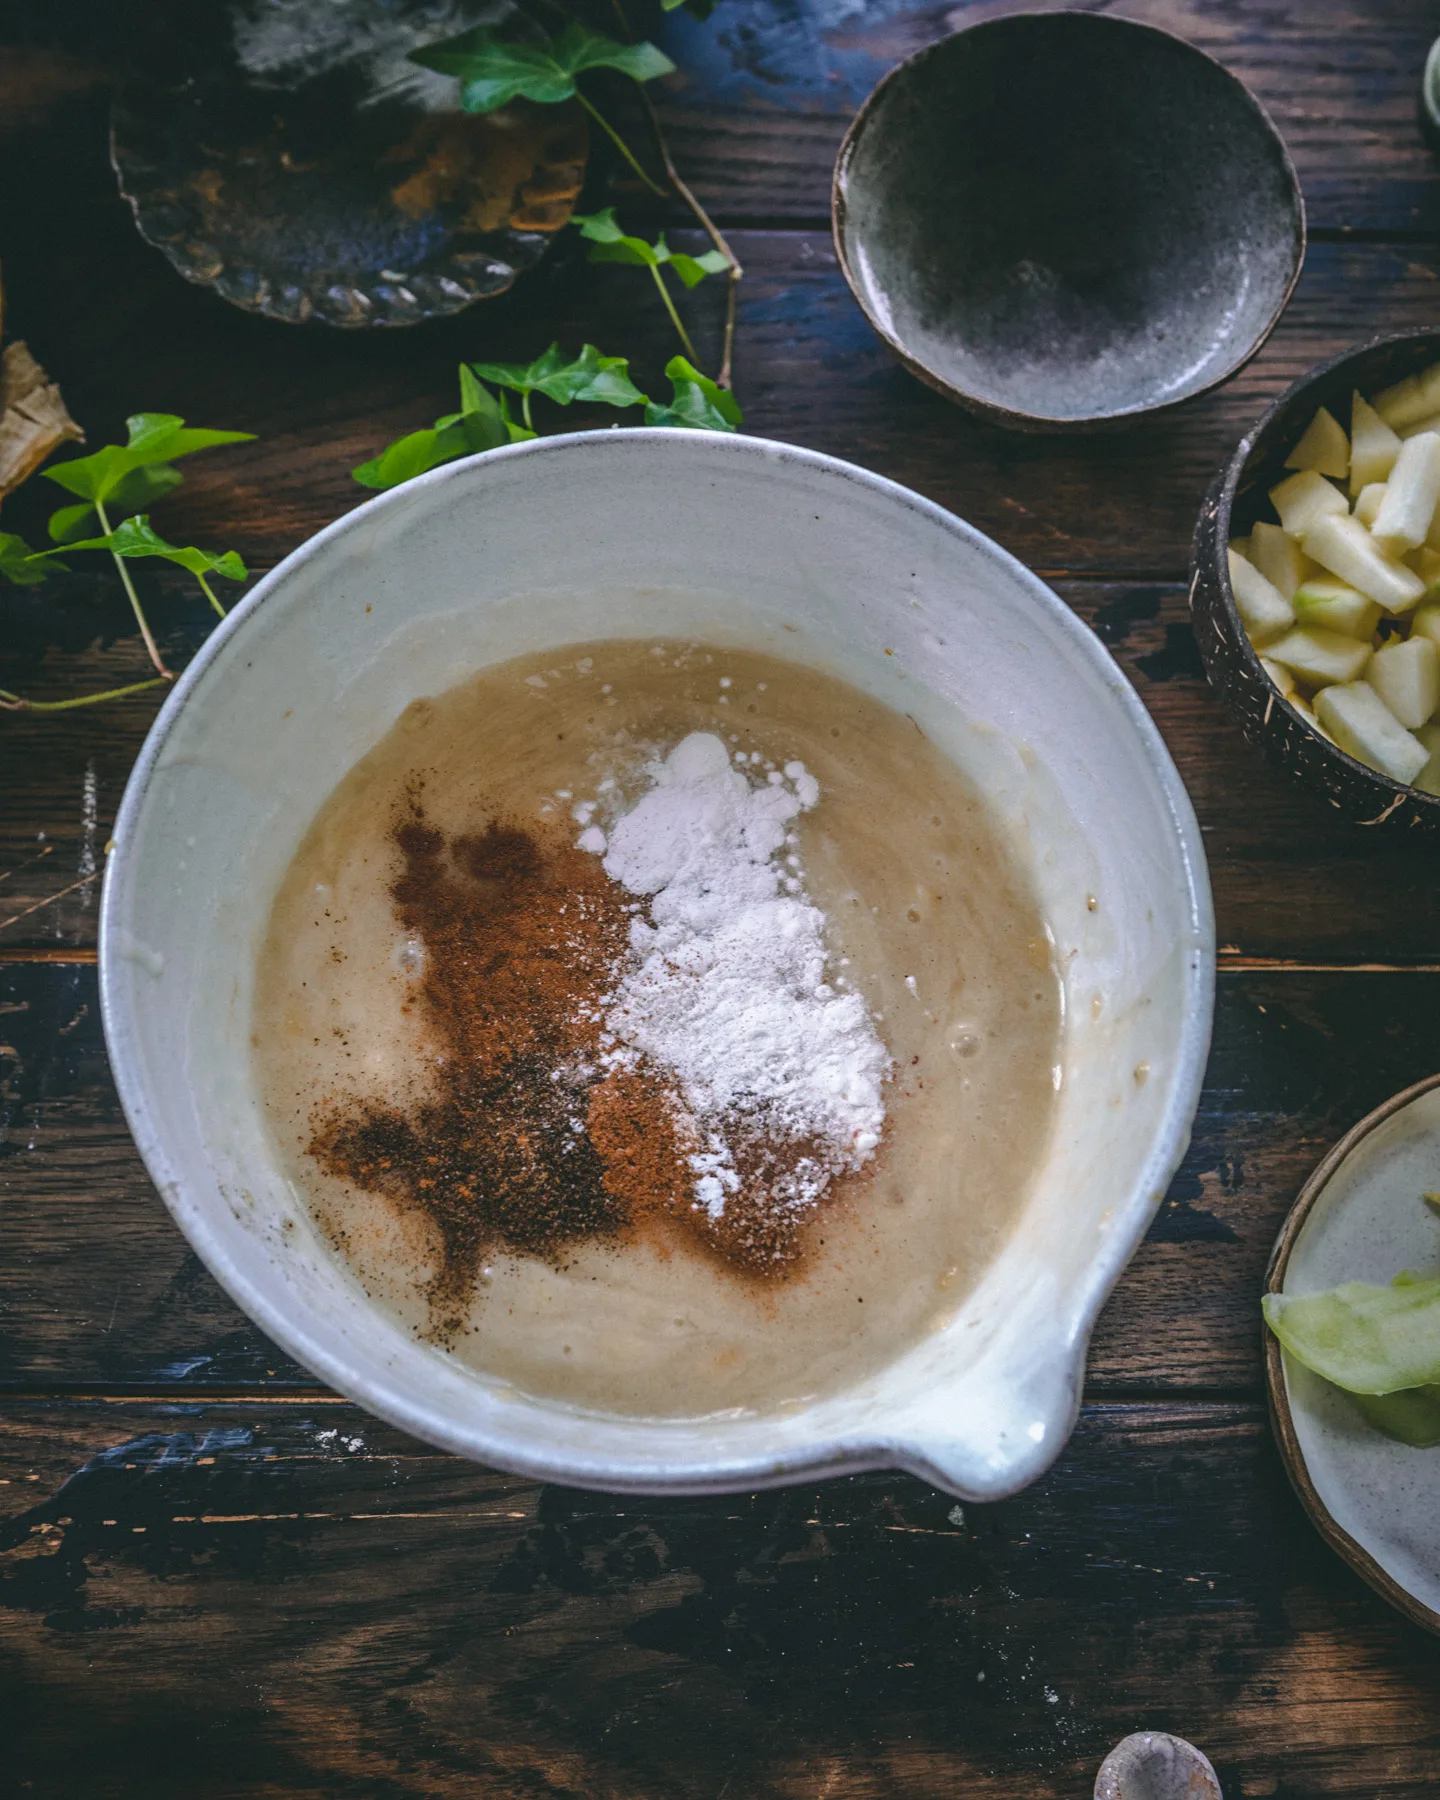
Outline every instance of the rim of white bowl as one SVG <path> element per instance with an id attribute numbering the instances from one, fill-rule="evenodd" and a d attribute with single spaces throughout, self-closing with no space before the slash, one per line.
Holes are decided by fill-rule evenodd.
<path id="1" fill-rule="evenodd" d="M 1038 1477 L 1060 1453 L 1078 1417 L 1084 1368 L 1095 1320 L 1148 1228 L 1188 1147 L 1209 1051 L 1215 992 L 1214 920 L 1206 857 L 1192 803 L 1162 737 L 1131 684 L 1094 632 L 1023 562 L 965 520 L 898 483 L 825 453 L 746 434 L 644 426 L 557 434 L 491 450 L 442 466 L 364 502 L 305 540 L 270 570 L 211 633 L 168 694 L 132 768 L 113 829 L 115 850 L 105 870 L 99 921 L 99 985 L 102 1022 L 112 1073 L 129 1130 L 166 1208 L 206 1267 L 245 1314 L 300 1365 L 345 1396 L 405 1432 L 464 1457 L 532 1479 L 617 1492 L 695 1494 L 775 1487 L 805 1480 L 886 1468 L 900 1468 L 949 1491 L 961 1490 L 922 1440 L 894 1441 L 875 1434 L 824 1439 L 784 1457 L 724 1458 L 666 1466 L 621 1466 L 590 1453 L 562 1457 L 479 1423 L 419 1407 L 375 1381 L 353 1381 L 343 1356 L 235 1270 L 205 1220 L 176 1206 L 183 1185 L 156 1130 L 140 1058 L 129 1056 L 130 1026 L 110 972 L 118 957 L 132 876 L 125 850 L 168 735 L 204 674 L 278 587 L 357 524 L 427 488 L 470 479 L 481 469 L 514 459 L 590 453 L 649 441 L 686 454 L 686 446 L 803 465 L 884 495 L 1006 565 L 1099 676 L 1133 729 L 1159 781 L 1182 858 L 1193 947 L 1185 958 L 1184 1012 L 1166 1106 L 1119 1218 L 1090 1269 L 1073 1334 L 1066 1345 L 1068 1412 L 1030 1453 L 1017 1457 L 993 1487 L 968 1492 L 970 1500 L 1000 1499 Z M 586 1413 L 579 1416 L 600 1426 L 610 1416 Z M 612 1416 L 616 1425 L 640 1423 L 626 1415 Z"/>

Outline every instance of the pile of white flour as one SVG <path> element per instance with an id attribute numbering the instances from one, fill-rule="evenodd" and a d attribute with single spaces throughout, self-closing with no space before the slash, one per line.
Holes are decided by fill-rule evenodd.
<path id="1" fill-rule="evenodd" d="M 718 736 L 694 732 L 647 770 L 653 786 L 605 832 L 589 823 L 594 807 L 576 809 L 586 826 L 578 847 L 603 856 L 606 873 L 649 906 L 631 925 L 631 955 L 608 1002 L 606 1021 L 613 1063 L 634 1063 L 643 1058 L 674 1081 L 691 1116 L 695 1202 L 717 1221 L 740 1184 L 733 1143 L 738 1128 L 782 1145 L 806 1146 L 769 1185 L 771 1201 L 794 1211 L 813 1204 L 834 1176 L 864 1164 L 878 1144 L 886 1113 L 881 1092 L 891 1061 L 861 996 L 843 981 L 826 980 L 825 914 L 806 899 L 788 826 L 820 797 L 817 782 L 797 761 L 754 784 Z"/>

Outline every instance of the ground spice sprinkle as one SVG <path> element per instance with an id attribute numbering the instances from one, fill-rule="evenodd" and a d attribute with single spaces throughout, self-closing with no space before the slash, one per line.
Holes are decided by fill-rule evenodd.
<path id="1" fill-rule="evenodd" d="M 889 1061 L 859 997 L 825 981 L 824 917 L 803 898 L 789 821 L 819 796 L 798 764 L 755 786 L 714 737 L 698 733 L 648 769 L 652 788 L 631 810 L 597 826 L 598 801 L 583 807 L 586 828 L 574 846 L 503 820 L 449 839 L 428 821 L 418 793 L 392 831 L 397 867 L 390 892 L 398 923 L 422 953 L 411 1006 L 434 1049 L 436 1074 L 428 1097 L 405 1110 L 377 1097 L 320 1109 L 309 1151 L 331 1174 L 424 1215 L 435 1228 L 440 1258 L 429 1292 L 432 1330 L 443 1338 L 461 1328 L 485 1256 L 498 1250 L 558 1260 L 583 1241 L 620 1241 L 643 1232 L 684 1239 L 749 1275 L 776 1276 L 803 1256 L 804 1227 L 834 1180 L 869 1161 L 884 1125 L 880 1089 Z"/>

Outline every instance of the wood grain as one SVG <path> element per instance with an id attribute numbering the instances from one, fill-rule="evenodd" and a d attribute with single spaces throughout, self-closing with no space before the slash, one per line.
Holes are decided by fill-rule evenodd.
<path id="1" fill-rule="evenodd" d="M 681 69 L 660 87 L 663 116 L 681 165 L 704 201 L 726 219 L 820 223 L 828 218 L 832 165 L 846 124 L 868 92 L 895 62 L 965 24 L 1036 7 L 1036 0 L 874 0 L 860 7 L 841 0 L 726 0 L 706 24 L 636 5 L 635 21 L 662 41 Z M 1211 53 L 1245 82 L 1270 112 L 1292 152 L 1305 192 L 1312 228 L 1414 234 L 1440 223 L 1440 179 L 1417 126 L 1419 74 L 1437 22 L 1424 0 L 1196 0 L 1085 0 L 1084 4 L 1162 26 Z M 184 9 L 155 0 L 146 8 L 119 10 L 88 0 L 72 0 L 64 9 L 13 5 L 0 11 L 0 143 L 29 129 L 66 133 L 95 164 L 103 160 L 107 90 L 130 67 L 154 62 L 153 34 Z M 600 5 L 596 19 L 613 28 L 613 13 Z M 173 61 L 173 43 L 157 47 Z"/>
<path id="2" fill-rule="evenodd" d="M 1214 1045 L 1191 1147 L 1147 1238 L 1099 1323 L 1088 1372 L 1090 1393 L 1261 1393 L 1259 1301 L 1268 1249 L 1297 1191 L 1324 1151 L 1361 1115 L 1402 1087 L 1440 1068 L 1440 973 L 1247 972 L 1222 976 Z M 118 1109 L 100 1037 L 93 967 L 44 965 L 0 967 L 0 1389 L 227 1392 L 278 1382 L 302 1388 L 313 1384 L 233 1307 L 186 1246 L 149 1182 Z"/>
<path id="3" fill-rule="evenodd" d="M 799 1800 L 813 1796 L 1075 1800 L 1111 1742 L 1134 1728 L 1176 1729 L 1208 1749 L 1230 1794 L 1418 1799 L 1433 1792 L 1440 1645 L 1390 1612 L 1321 1546 L 1286 1487 L 1257 1407 L 1092 1406 L 1055 1470 L 1015 1500 L 965 1509 L 911 1479 L 876 1475 L 756 1496 L 651 1501 L 537 1487 L 435 1454 L 345 1407 L 8 1404 L 0 1408 L 0 1706 L 12 1792 L 113 1797 L 385 1795 L 386 1800 L 584 1796 L 589 1800 Z"/>
<path id="4" fill-rule="evenodd" d="M 1040 9 L 1034 0 L 883 0 L 861 7 L 810 0 L 778 8 L 764 0 L 729 0 L 704 27 L 672 15 L 663 40 L 683 70 L 663 114 L 678 157 L 704 200 L 728 214 L 767 219 L 828 219 L 831 167 L 850 116 L 889 66 L 956 29 L 993 16 Z M 1165 27 L 1210 53 L 1245 82 L 1271 113 L 1296 162 L 1313 228 L 1414 233 L 1440 223 L 1440 179 L 1418 128 L 1417 95 L 1423 59 L 1437 29 L 1434 12 L 1415 0 L 1235 0 L 1219 7 L 1205 0 L 1087 0 L 1086 10 L 1103 10 Z"/>

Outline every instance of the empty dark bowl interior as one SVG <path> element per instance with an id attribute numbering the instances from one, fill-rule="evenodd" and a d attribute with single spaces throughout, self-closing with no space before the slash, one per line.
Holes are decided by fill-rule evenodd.
<path id="1" fill-rule="evenodd" d="M 948 385 L 984 403 L 1044 420 L 1097 419 L 1169 403 L 1206 388 L 1242 361 L 1264 337 L 1285 298 L 1303 250 L 1302 208 L 1283 146 L 1244 87 L 1207 57 L 1161 32 L 1107 17 L 1053 13 L 994 21 L 960 32 L 904 65 L 876 94 L 841 167 L 841 234 L 849 266 L 873 317 L 906 355 Z"/>

